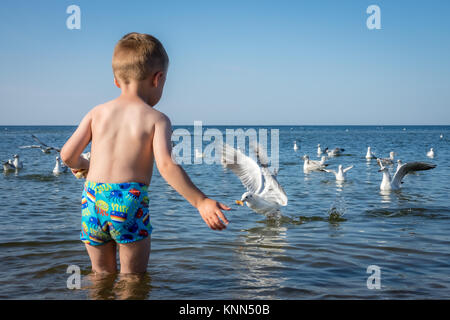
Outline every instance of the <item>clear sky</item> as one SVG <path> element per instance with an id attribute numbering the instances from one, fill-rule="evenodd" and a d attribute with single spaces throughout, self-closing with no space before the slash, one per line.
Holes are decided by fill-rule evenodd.
<path id="1" fill-rule="evenodd" d="M 113 84 L 111 58 L 114 45 L 124 34 L 134 31 L 153 34 L 163 42 L 171 61 L 164 95 L 157 107 L 171 118 L 173 124 L 193 124 L 193 120 L 202 120 L 205 125 L 223 124 L 228 125 L 307 125 L 450 124 L 450 1 L 382 1 L 378 0 L 282 1 L 224 1 L 124 1 L 50 0 L 42 1 L 2 0 L 0 4 L 0 125 L 77 125 L 89 108 L 118 96 L 119 90 Z M 70 30 L 66 27 L 67 7 L 76 3 L 81 9 L 81 30 Z M 381 30 L 368 30 L 366 8 L 373 3 L 381 8 Z"/>

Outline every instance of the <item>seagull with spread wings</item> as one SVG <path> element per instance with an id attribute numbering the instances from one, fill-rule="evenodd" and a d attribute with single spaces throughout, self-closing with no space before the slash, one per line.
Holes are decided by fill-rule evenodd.
<path id="1" fill-rule="evenodd" d="M 398 168 L 397 168 L 396 172 L 392 178 L 387 167 L 384 166 L 382 162 L 378 159 L 378 163 L 380 167 L 379 173 L 380 172 L 384 173 L 380 187 L 380 190 L 385 191 L 394 190 L 398 190 L 401 186 L 402 180 L 406 175 L 414 172 L 419 171 L 434 169 L 437 165 L 423 162 L 410 162 L 402 164 L 400 163 Z"/>
<path id="2" fill-rule="evenodd" d="M 338 171 L 336 172 L 335 170 L 329 169 L 324 169 L 322 170 L 329 173 L 333 173 L 335 176 L 337 181 L 344 181 L 346 176 L 345 173 L 354 167 L 352 165 L 344 169 L 342 165 L 339 165 L 338 167 Z"/>
<path id="3" fill-rule="evenodd" d="M 51 153 L 52 150 L 54 150 L 59 153 L 61 150 L 60 148 L 52 147 L 44 143 L 38 138 L 33 134 L 32 133 L 32 137 L 37 143 L 38 141 L 39 145 L 34 145 L 20 146 L 19 148 L 23 149 L 30 148 L 39 149 L 44 153 L 48 154 Z"/>
<path id="4" fill-rule="evenodd" d="M 274 173 L 270 172 L 266 155 L 259 144 L 252 147 L 255 150 L 257 161 L 251 158 L 240 151 L 228 145 L 224 145 L 221 160 L 224 167 L 231 170 L 240 180 L 247 190 L 236 203 L 240 205 L 246 204 L 249 208 L 258 213 L 269 214 L 277 212 L 282 207 L 287 205 L 288 199 L 284 190 L 278 182 Z"/>

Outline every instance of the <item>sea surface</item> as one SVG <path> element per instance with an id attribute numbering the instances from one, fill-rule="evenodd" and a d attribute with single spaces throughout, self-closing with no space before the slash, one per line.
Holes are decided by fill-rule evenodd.
<path id="1" fill-rule="evenodd" d="M 12 159 L 13 154 L 19 154 L 25 166 L 18 173 L 0 174 L 0 299 L 414 299 L 450 299 L 450 126 L 312 126 L 240 127 L 258 129 L 279 130 L 279 167 L 278 180 L 288 194 L 289 202 L 279 215 L 267 217 L 235 204 L 245 190 L 237 177 L 217 164 L 182 164 L 194 183 L 209 196 L 227 204 L 234 209 L 226 215 L 230 221 L 227 229 L 221 232 L 210 230 L 196 211 L 161 178 L 156 167 L 150 189 L 150 211 L 153 228 L 151 253 L 147 273 L 142 276 L 119 276 L 95 277 L 90 272 L 90 262 L 83 244 L 79 241 L 80 223 L 80 202 L 83 180 L 76 180 L 71 173 L 52 175 L 56 155 L 43 153 L 37 149 L 18 149 L 22 145 L 36 144 L 31 137 L 33 133 L 49 145 L 61 147 L 76 128 L 66 126 L 1 126 L 0 131 L 0 160 Z M 382 176 L 375 161 L 365 161 L 367 145 L 379 156 L 387 157 L 392 150 L 401 161 L 425 161 L 438 165 L 435 169 L 407 176 L 400 191 L 382 193 L 379 189 Z M 329 167 L 353 165 L 344 183 L 336 183 L 334 175 L 324 172 L 303 173 L 302 155 L 306 154 L 317 160 L 317 143 L 330 148 L 340 147 L 345 149 L 342 156 L 328 159 Z M 68 267 L 74 265 L 81 269 L 81 288 L 72 290 L 66 286 L 69 279 Z M 369 266 L 379 268 L 379 289 L 369 289 L 367 283 L 371 283 L 375 274 Z M 426 153 L 432 146 L 437 153 L 434 159 L 427 158 Z M 294 139 L 301 149 L 293 151 Z M 216 127 L 222 131 L 239 127 Z M 193 133 L 193 127 L 174 127 L 184 128 Z"/>

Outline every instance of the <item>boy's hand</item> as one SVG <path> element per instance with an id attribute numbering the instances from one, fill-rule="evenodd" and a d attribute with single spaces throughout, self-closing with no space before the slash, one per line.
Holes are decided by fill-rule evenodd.
<path id="1" fill-rule="evenodd" d="M 87 177 L 88 170 L 86 169 L 71 169 L 72 174 L 78 179 L 85 178 Z"/>
<path id="2" fill-rule="evenodd" d="M 221 203 L 211 199 L 205 198 L 200 203 L 197 208 L 201 216 L 205 222 L 211 229 L 216 230 L 222 230 L 226 228 L 225 224 L 230 223 L 220 209 L 228 211 L 232 209 Z"/>

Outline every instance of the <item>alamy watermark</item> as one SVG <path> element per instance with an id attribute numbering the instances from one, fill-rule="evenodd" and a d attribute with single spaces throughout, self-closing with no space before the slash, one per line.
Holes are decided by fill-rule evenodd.
<path id="1" fill-rule="evenodd" d="M 79 266 L 75 265 L 70 265 L 65 272 L 71 275 L 67 278 L 66 284 L 67 288 L 72 290 L 75 289 L 80 289 L 81 287 L 81 271 Z"/>
<path id="2" fill-rule="evenodd" d="M 381 289 L 381 269 L 379 266 L 375 265 L 369 265 L 367 268 L 366 272 L 371 275 L 367 278 L 366 284 L 368 289 L 372 290 L 375 289 Z"/>
<path id="3" fill-rule="evenodd" d="M 267 158 L 269 167 L 278 171 L 279 165 L 279 129 L 273 128 L 269 130 L 265 128 L 250 128 L 246 129 L 240 128 L 228 128 L 220 130 L 216 128 L 209 127 L 204 130 L 203 125 L 201 121 L 194 121 L 193 134 L 188 130 L 184 128 L 178 128 L 173 131 L 171 139 L 174 145 L 172 152 L 172 159 L 179 164 L 221 164 L 222 151 L 225 146 L 224 144 L 234 147 L 250 157 L 256 160 L 256 155 L 252 145 L 258 144 Z M 194 149 L 194 154 L 191 153 Z M 205 147 L 202 146 L 207 143 Z"/>
<path id="4" fill-rule="evenodd" d="M 79 6 L 75 5 L 71 5 L 67 7 L 66 12 L 66 13 L 71 15 L 66 19 L 66 27 L 70 30 L 72 30 L 77 29 L 77 30 L 81 29 L 81 10 Z"/>
<path id="5" fill-rule="evenodd" d="M 371 5 L 367 7 L 366 12 L 366 13 L 371 15 L 366 19 L 366 25 L 369 30 L 372 30 L 377 29 L 377 30 L 381 29 L 381 11 L 379 6 L 377 5 Z"/>

